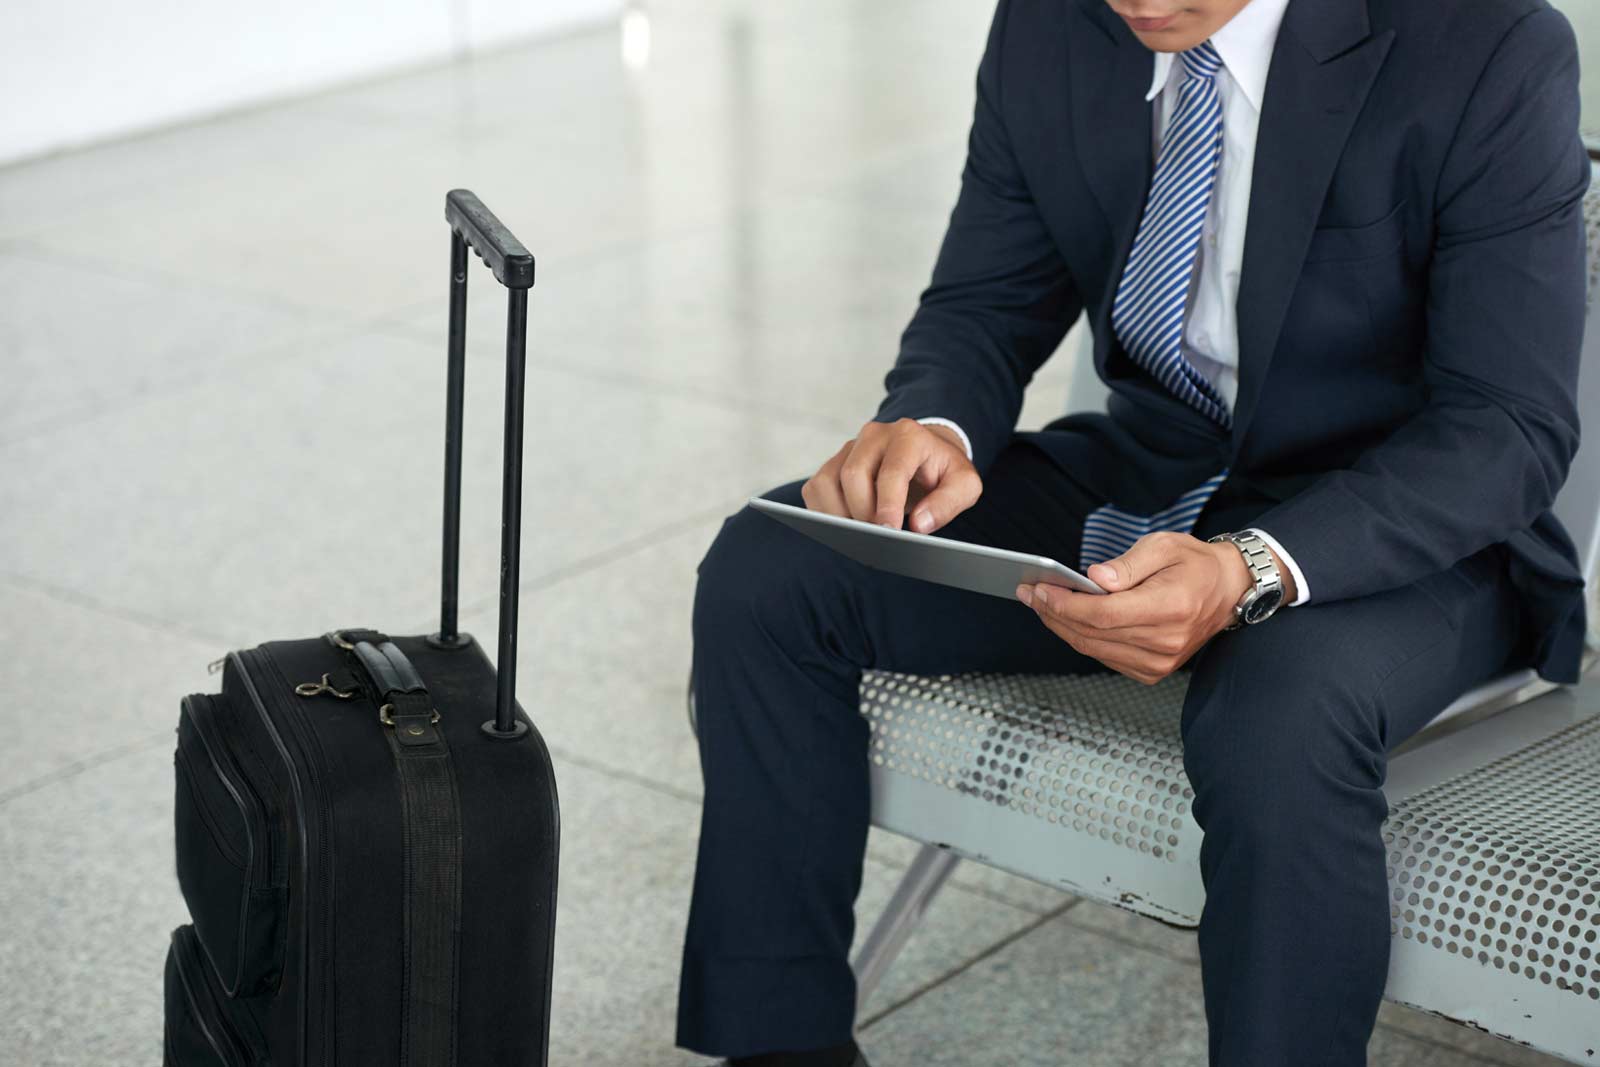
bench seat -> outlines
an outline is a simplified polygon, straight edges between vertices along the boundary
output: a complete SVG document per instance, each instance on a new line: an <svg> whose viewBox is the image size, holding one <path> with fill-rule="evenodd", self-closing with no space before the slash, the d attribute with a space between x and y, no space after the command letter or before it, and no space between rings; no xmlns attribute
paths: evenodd
<svg viewBox="0 0 1600 1067"><path fill-rule="evenodd" d="M1386 785L1392 945L1387 997L1577 1062L1596 1062L1600 1027L1600 682L1527 698L1551 687L1522 675L1509 678L1499 693L1464 698L1392 755ZM862 711L869 721L874 825L927 843L896 898L855 964L863 1001L959 856L1172 924L1195 926L1205 897L1197 863L1202 833L1189 811L1192 794L1182 764L1179 721L1187 677L1181 673L1149 688L1116 674L919 676L873 671L862 678Z"/></svg>

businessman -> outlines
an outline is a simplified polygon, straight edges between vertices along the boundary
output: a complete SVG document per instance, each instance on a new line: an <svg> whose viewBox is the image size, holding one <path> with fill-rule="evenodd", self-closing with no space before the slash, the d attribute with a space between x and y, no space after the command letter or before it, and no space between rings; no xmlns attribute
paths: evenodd
<svg viewBox="0 0 1600 1067"><path fill-rule="evenodd" d="M1382 823L1386 754L1469 687L1518 664L1560 683L1576 681L1585 620L1575 548L1550 509L1580 439L1574 402L1585 295L1582 203L1590 168L1578 136L1577 48L1565 18L1539 0L1000 0L982 60L961 190L929 284L905 333L878 413L811 476L767 496L839 515L1079 562L1109 596L1023 586L1011 602L870 571L746 508L727 520L700 565L693 619L695 696L705 789L701 838L681 974L677 1042L740 1065L864 1065L852 1035L854 986L847 959L868 823L867 725L857 709L861 670L1052 672L1112 670L1149 684L1181 669L1190 679L1180 723L1207 898L1197 931L1212 1065L1362 1065L1386 980L1390 933ZM1081 314L1088 314L1108 406L1016 433L1024 387Z"/></svg>

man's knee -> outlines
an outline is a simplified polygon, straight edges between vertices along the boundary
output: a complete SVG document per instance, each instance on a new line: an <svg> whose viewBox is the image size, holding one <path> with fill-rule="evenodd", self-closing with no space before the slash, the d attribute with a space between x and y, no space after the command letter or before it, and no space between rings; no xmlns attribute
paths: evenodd
<svg viewBox="0 0 1600 1067"><path fill-rule="evenodd" d="M726 519L698 567L692 624L696 723L707 775L740 774L711 750L735 754L745 763L759 750L763 764L778 765L795 753L806 752L821 766L834 750L850 761L865 752L867 721L856 712L856 693L867 644L858 606L864 567L746 506ZM842 712L820 741L816 735L816 708L835 707ZM765 494L770 499L799 502L797 482ZM815 701L817 686L836 700Z"/></svg>
<svg viewBox="0 0 1600 1067"><path fill-rule="evenodd" d="M816 605L827 598L827 586L843 587L834 573L843 557L747 506L726 518L699 565L693 608L693 631L696 642L737 643L756 636L788 645L806 639L817 620ZM791 483L762 495L770 499L799 505L799 483Z"/></svg>
<svg viewBox="0 0 1600 1067"><path fill-rule="evenodd" d="M1308 805L1361 802L1371 805L1381 794L1385 757L1382 721L1375 704L1383 676L1358 660L1352 662L1306 617L1289 616L1254 628L1220 634L1197 658L1182 714L1183 762L1195 795L1194 816L1202 827L1222 818L1266 837L1293 834Z"/></svg>

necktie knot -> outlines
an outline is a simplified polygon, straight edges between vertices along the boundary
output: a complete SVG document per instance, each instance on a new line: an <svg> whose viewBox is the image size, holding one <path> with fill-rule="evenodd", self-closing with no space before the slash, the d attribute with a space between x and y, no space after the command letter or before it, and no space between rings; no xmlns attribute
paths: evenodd
<svg viewBox="0 0 1600 1067"><path fill-rule="evenodd" d="M1211 79L1222 66L1222 60L1214 45L1208 39L1193 48L1181 52L1180 56L1188 79Z"/></svg>

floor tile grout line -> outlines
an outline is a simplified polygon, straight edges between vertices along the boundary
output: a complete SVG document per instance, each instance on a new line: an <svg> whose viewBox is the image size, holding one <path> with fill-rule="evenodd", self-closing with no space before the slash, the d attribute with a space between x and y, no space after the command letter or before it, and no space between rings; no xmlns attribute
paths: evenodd
<svg viewBox="0 0 1600 1067"><path fill-rule="evenodd" d="M735 394L686 386L635 374L599 372L565 360L539 358L536 344L530 365L591 383L597 382L622 387L646 397L663 397L703 404L721 411L765 413L816 429L852 433L857 425L849 420ZM422 344L423 329L380 317L357 320L334 319L307 325L307 332L261 349L251 349L235 358L256 360L275 355L285 356L272 365L276 367L320 357L319 347L374 335ZM64 429L73 429L134 410L150 402L192 392L224 380L229 376L221 371L199 374L122 397L121 402L86 405L54 415L49 419L0 438L0 451Z"/></svg>
<svg viewBox="0 0 1600 1067"><path fill-rule="evenodd" d="M185 395L237 375L238 368L230 368L231 372L222 370L206 371L124 396L120 402L91 404L61 413L10 436L0 437L0 451L64 429L74 429L137 409L154 401ZM327 322L306 328L306 332L260 349L251 349L232 358L243 361L260 361L277 356L285 357L271 364L275 367L315 357L318 351L294 351L302 347L317 348L363 336L367 331L367 324L356 322Z"/></svg>
<svg viewBox="0 0 1600 1067"><path fill-rule="evenodd" d="M548 745L549 750L553 758L574 764L606 777L629 782L667 797L678 800L698 808L703 802L703 795L686 790L645 774L579 753L559 745ZM1059 906L1046 912L995 892L983 886L963 881L953 877L949 885L962 891L1031 916L1041 916L1057 910ZM869 848L863 858L890 870L903 872L908 869L907 865L894 859L877 854Z"/></svg>
<svg viewBox="0 0 1600 1067"><path fill-rule="evenodd" d="M721 503L676 519L578 559L533 576L521 585L521 592L525 595L547 590L560 583L607 565L613 564L646 550L661 540L674 537L700 525L732 513L729 503ZM463 617L486 611L498 602L497 594L461 604L459 614ZM733 505L732 511L743 505Z"/></svg>
<svg viewBox="0 0 1600 1067"><path fill-rule="evenodd" d="M79 609L106 616L162 634L219 647L231 647L230 639L209 631L193 630L165 619L104 602L78 590L15 572L0 572L0 584L57 600ZM538 592L599 567L642 552L662 538L671 537L729 512L730 504L720 504L654 528L602 551L547 572L529 575L522 586L523 593ZM487 609L497 601L497 595L463 607L459 611L463 616ZM423 633L435 621L431 616L414 628Z"/></svg>
<svg viewBox="0 0 1600 1067"><path fill-rule="evenodd" d="M157 267L133 267L123 263L79 256L19 236L0 241L0 252L59 266L95 270L107 276L135 283L181 286L201 295L221 296L268 311L304 319L305 333L268 346L239 353L238 359L259 359L276 354L288 354L290 362L308 358L316 353L289 351L307 345L322 345L372 334L417 341L425 331L398 319L429 306L445 307L447 293L442 291L437 300L418 300L379 312L356 315L319 306L301 304L266 293L203 282ZM130 397L122 404L89 405L61 414L12 436L0 437L0 449L58 429L78 426L131 408L155 398L191 391L223 379L222 373L200 373L163 389L150 389ZM635 241L622 242L581 254L578 261L609 256L636 245L646 245L658 238L647 234ZM574 372L568 365L553 363L543 364L565 372ZM594 380L594 376L575 372L575 376Z"/></svg>
<svg viewBox="0 0 1600 1067"><path fill-rule="evenodd" d="M644 232L582 250L561 260L558 268L570 275L588 271L614 260L656 246L671 246L681 241L720 234L757 220L767 211L792 207L805 202L836 208L847 202L848 186L857 179L853 176L806 187L767 190L745 199L730 214ZM412 320L424 310L434 308L434 301L420 299L388 310L375 317L376 322L406 329L420 329ZM542 297L537 284L532 291L535 304L530 310L530 331L538 321L536 302ZM916 156L910 155L893 161L892 165L901 165ZM943 215L930 207L926 213ZM909 306L906 315L908 319L912 310Z"/></svg>
<svg viewBox="0 0 1600 1067"><path fill-rule="evenodd" d="M371 315L353 318L346 312L319 305L302 304L273 293L203 281L165 268L83 256L40 241L49 231L21 231L0 237L0 251L59 265L83 267L125 280L178 286L255 303L271 310L326 318L333 322L357 325L383 322L394 323L435 303L432 298L408 302ZM562 266L589 267L613 257L660 242L668 243L717 231L748 220L767 210L793 200L812 200L836 204L840 201L830 196L833 184L846 184L850 178L823 184L813 187L768 190L747 199L730 215L647 231L576 252ZM348 117L334 113L335 120L348 121ZM437 302L443 307L444 296Z"/></svg>
<svg viewBox="0 0 1600 1067"><path fill-rule="evenodd" d="M1068 915L1063 918L1063 922L1074 929L1108 939L1133 949L1154 954L1173 962L1193 968L1201 966L1199 960L1171 952L1112 931L1085 924ZM1401 1027L1380 1020L1374 1025L1397 1035L1430 1044L1453 1052L1460 1051L1453 1046L1443 1044L1434 1039L1414 1033ZM1495 1064L1501 1067L1512 1067L1504 1061L1484 1057L1474 1053L1462 1053L1466 1055L1471 1055L1483 1062Z"/></svg>
<svg viewBox="0 0 1600 1067"><path fill-rule="evenodd" d="M538 354L539 344L530 344L530 366L553 369L585 380L628 387L649 395L669 396L705 404L725 411L769 414L818 429L854 433L861 424L849 418L770 402L759 397L709 388L696 384L678 384L670 380L625 372L606 372L564 359L543 357ZM379 325L377 329L415 341L423 330L408 323L391 322Z"/></svg>
<svg viewBox="0 0 1600 1067"><path fill-rule="evenodd" d="M949 878L949 884L992 901L1035 916L1047 914L1061 905L1055 903L1041 910L1038 906L1023 901L964 878L959 872L963 868L958 866ZM873 861L890 868L904 872L910 869L910 864L895 858L878 854L869 846L867 854ZM1009 874L1003 870L961 857L968 865ZM1031 883L1049 888L1045 883Z"/></svg>
<svg viewBox="0 0 1600 1067"><path fill-rule="evenodd" d="M1198 960L1172 952L1107 929L1075 921L1069 916L1063 921L1075 929L1100 936L1132 948L1151 953L1173 962L1193 967L1199 967Z"/></svg>
<svg viewBox="0 0 1600 1067"><path fill-rule="evenodd" d="M1434 1048L1454 1056L1495 1067L1515 1067L1510 1061L1445 1043L1431 1037L1414 1033L1389 1023L1378 1021L1374 1029L1382 1029L1395 1036ZM1461 1024L1457 1024L1468 1030L1474 1029ZM1477 1033L1484 1032L1473 1030Z"/></svg>
<svg viewBox="0 0 1600 1067"><path fill-rule="evenodd" d="M154 748L160 742L173 740L173 730L167 729L156 735L149 735L137 741L132 741L104 750L57 768L37 778L24 782L0 792L0 807L54 784L129 756Z"/></svg>
<svg viewBox="0 0 1600 1067"><path fill-rule="evenodd" d="M1081 903L1084 898L1074 898L1041 915L1037 915L1028 923L950 970L918 988L899 1000L879 1011L869 1014L865 1019L858 1021L856 1028L858 1033L863 1033L880 1021L955 978L1066 913Z"/></svg>
<svg viewBox="0 0 1600 1067"><path fill-rule="evenodd" d="M199 296L223 297L267 311L322 320L323 326L365 321L373 317L369 315L353 317L347 313L315 305L302 304L274 294L224 285L191 277L157 266L144 265L134 266L122 261L91 257L22 237L0 244L0 251L43 264L98 273L109 279L166 287L177 287L192 290Z"/></svg>
<svg viewBox="0 0 1600 1067"><path fill-rule="evenodd" d="M1074 921L1069 912L1090 898L1075 897L1046 913L949 971L881 1010L871 1013L857 1025L857 1032L863 1033L889 1016L1040 928L1048 922L1058 919L1076 931L1109 940L1136 951L1153 954L1170 961L1194 968L1199 968L1199 961L1182 957L1109 931ZM1380 1020L1374 1025L1393 1035L1433 1047L1443 1051L1495 1067L1514 1067L1509 1061L1463 1049Z"/></svg>
<svg viewBox="0 0 1600 1067"><path fill-rule="evenodd" d="M0 572L0 583L38 595L63 602L73 607L119 620L170 637L175 637L215 647L222 647L228 645L228 640L216 633L191 629L172 623L166 619L106 603L77 590L14 572Z"/></svg>
<svg viewBox="0 0 1600 1067"><path fill-rule="evenodd" d="M727 225L725 221L712 220L654 232L642 233L632 237L615 240L572 254L561 261L559 268L567 272L588 270L660 242L667 243L712 232ZM416 300L389 309L373 317L373 324L421 331L422 327L415 325L415 318L425 310L439 310L441 326L447 322L448 305L445 298ZM538 303L544 296L536 283L530 294L529 330L535 337L539 321ZM478 286L498 284L486 275L469 275L469 292L476 291ZM469 320L469 338L476 339ZM552 269L547 265L539 269L544 272ZM743 218L742 210L733 218Z"/></svg>
<svg viewBox="0 0 1600 1067"><path fill-rule="evenodd" d="M577 753L558 745L548 746L552 759L570 763L609 778L634 784L665 797L684 802L698 808L704 799L699 795L641 773Z"/></svg>

